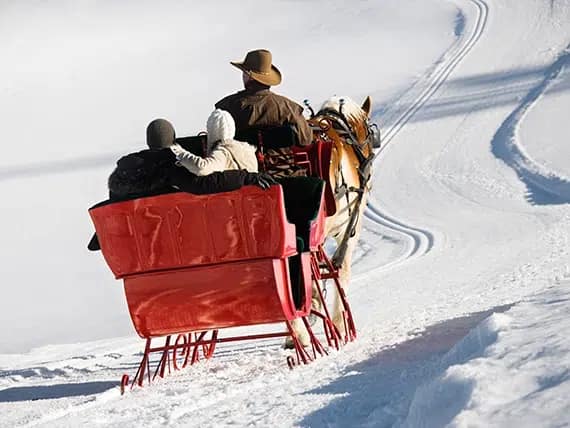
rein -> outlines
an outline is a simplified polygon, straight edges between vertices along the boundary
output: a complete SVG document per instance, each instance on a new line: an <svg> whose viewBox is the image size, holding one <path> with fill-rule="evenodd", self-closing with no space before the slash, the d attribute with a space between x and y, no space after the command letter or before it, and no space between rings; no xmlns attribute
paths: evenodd
<svg viewBox="0 0 570 428"><path fill-rule="evenodd" d="M371 175L370 170L374 156L370 155L366 156L362 148L368 146L371 155L374 142L374 132L371 128L371 125L367 123L367 136L363 143L359 143L353 130L345 116L343 114L331 109L326 109L319 112L316 116L322 116L322 120L326 122L326 127L322 127L324 132L332 127L334 129L333 123L337 124L346 136L344 143L351 146L359 162L358 172L360 180L360 184L358 188L352 186L348 188L344 180L341 169L340 174L344 183L335 189L335 199L340 199L346 196L347 200L347 207L349 211L349 218L348 225L342 237L340 245L337 248L331 260L333 264L336 268L340 268L346 256L349 239L355 236L360 212L360 207ZM349 197L349 193L357 193L356 199L350 202Z"/></svg>

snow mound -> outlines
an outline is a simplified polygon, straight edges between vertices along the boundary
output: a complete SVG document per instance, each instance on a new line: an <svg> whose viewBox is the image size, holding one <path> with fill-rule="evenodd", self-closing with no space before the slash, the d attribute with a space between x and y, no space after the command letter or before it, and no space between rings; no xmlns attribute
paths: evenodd
<svg viewBox="0 0 570 428"><path fill-rule="evenodd" d="M564 287L556 287L514 307L504 314L493 314L481 323L442 358L440 374L417 389L402 427L481 426L565 426L570 423L570 403L562 398L570 394L570 363L567 356L570 351L570 338L558 334L561 328L568 323L570 312L570 283Z"/></svg>

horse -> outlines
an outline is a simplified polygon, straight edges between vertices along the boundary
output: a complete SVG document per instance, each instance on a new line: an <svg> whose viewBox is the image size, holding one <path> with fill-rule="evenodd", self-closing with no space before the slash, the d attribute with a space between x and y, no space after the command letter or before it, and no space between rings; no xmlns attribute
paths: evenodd
<svg viewBox="0 0 570 428"><path fill-rule="evenodd" d="M362 223L363 212L365 208L367 195L370 189L371 168L374 157L373 149L380 146L380 138L377 125L370 123L371 100L368 96L361 106L348 97L333 96L324 102L318 112L308 120L314 131L314 141L328 142L331 146L330 166L328 176L322 177L328 182L334 196L335 213L327 218L325 229L326 236L335 240L337 247L332 259L333 266L338 269L340 284L345 291L350 281L352 256L358 241ZM343 303L337 292L333 305L333 322L340 331L344 330L345 320Z"/></svg>
<svg viewBox="0 0 570 428"><path fill-rule="evenodd" d="M361 229L363 211L366 205L366 197L370 187L371 168L374 157L373 149L379 147L380 141L378 127L370 122L371 100L368 96L361 106L350 98L334 96L325 101L317 113L305 102L311 113L308 123L313 130L313 144L299 149L303 151L321 147L323 151L312 152L319 166L317 175L326 181L327 220L325 226L326 237L334 239L337 244L337 249L332 257L333 277L338 279L339 293L335 293L333 305L333 322L339 333L354 329L346 327L353 322L347 319L347 300L338 294L343 293L349 283L352 257ZM277 177L284 171L298 173L300 166L296 164L294 154L285 155L281 153L281 157L273 155L263 156L261 170ZM261 131L253 128L251 134L243 135L244 140L256 144L262 153L263 141L278 140L279 135L266 132L262 138ZM291 323L301 342L305 345L309 343L308 333L301 320L297 319ZM325 303L321 302L319 294L313 290L312 309L319 313ZM290 143L289 138L284 138L286 145Z"/></svg>

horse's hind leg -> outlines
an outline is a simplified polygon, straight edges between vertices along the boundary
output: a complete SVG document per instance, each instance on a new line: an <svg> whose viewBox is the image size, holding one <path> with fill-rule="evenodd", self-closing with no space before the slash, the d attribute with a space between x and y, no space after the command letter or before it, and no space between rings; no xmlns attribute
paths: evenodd
<svg viewBox="0 0 570 428"><path fill-rule="evenodd" d="M308 332L304 325L302 319L297 318L291 321L291 326L297 337L299 341L302 346L310 346L310 337ZM284 344L285 349L293 349L294 345L293 341L291 337L287 337L285 341L285 346Z"/></svg>
<svg viewBox="0 0 570 428"><path fill-rule="evenodd" d="M346 253L343 261L339 269L338 268L340 286L345 293L351 277L351 271L352 255L358 240L357 235L349 239ZM346 309L340 296L338 290L334 297L332 319L333 317L333 322L340 332L345 332L345 318L344 313Z"/></svg>
<svg viewBox="0 0 570 428"><path fill-rule="evenodd" d="M349 339L354 338L354 327L351 314L349 312L348 302L346 299L346 291L350 281L352 260L353 254L359 239L362 225L362 214L367 201L365 196L360 205L359 218L355 228L355 232L352 237L348 239L347 249L343 260L339 269L339 279L341 291L344 295L344 299L340 296L339 292L335 293L333 312L333 322L340 332L346 332ZM347 317L350 319L347 322Z"/></svg>

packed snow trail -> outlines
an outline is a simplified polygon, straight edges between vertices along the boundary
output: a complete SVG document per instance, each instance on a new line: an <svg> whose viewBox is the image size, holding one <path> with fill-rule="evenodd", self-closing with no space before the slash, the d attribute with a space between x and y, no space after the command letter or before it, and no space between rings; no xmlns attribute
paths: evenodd
<svg viewBox="0 0 570 428"><path fill-rule="evenodd" d="M453 421L453 426L567 426L570 421L570 402L567 398L570 392L570 336L558 334L560 326L566 324L570 314L570 282L556 284L537 295L531 296L524 301L503 313L495 313L480 324L437 361L433 368L434 377L415 391L408 415L400 427L442 427Z"/></svg>

